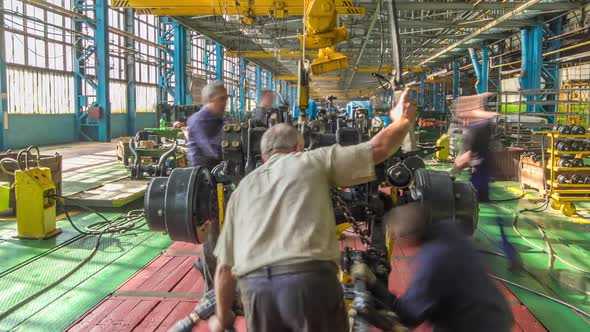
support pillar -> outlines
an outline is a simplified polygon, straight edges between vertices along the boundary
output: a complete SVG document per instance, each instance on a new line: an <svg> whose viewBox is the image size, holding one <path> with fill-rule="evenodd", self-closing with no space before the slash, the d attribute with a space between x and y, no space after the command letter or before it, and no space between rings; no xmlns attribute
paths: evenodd
<svg viewBox="0 0 590 332"><path fill-rule="evenodd" d="M76 42L74 65L75 95L75 125L76 135L85 139L106 142L111 140L111 117L109 87L109 70L110 72L108 29L108 0L95 0L92 5L83 0L75 0L74 5L74 12L86 16L74 19L74 29L80 33L80 39ZM94 37L81 37L84 29L94 29ZM93 68L95 73L93 77L87 75L86 68ZM94 16L94 19L85 18Z"/></svg>
<svg viewBox="0 0 590 332"><path fill-rule="evenodd" d="M479 82L479 89L478 93L484 93L488 92L489 74L489 48L487 47L483 47L482 50L482 55L481 74L481 78Z"/></svg>
<svg viewBox="0 0 590 332"><path fill-rule="evenodd" d="M521 75L519 79L520 85L522 90L537 90L541 88L541 77L543 62L542 52L543 40L543 24L538 22L535 26L521 29L521 46L522 60ZM530 103L540 99L540 95L537 93L525 93L524 97L527 102L526 109L527 112L534 112L540 109L537 104L536 106Z"/></svg>
<svg viewBox="0 0 590 332"><path fill-rule="evenodd" d="M425 75L424 73L420 73L420 85L419 102L419 106L424 106L425 98L425 84L424 79L425 81ZM392 106L393 108L393 105Z"/></svg>
<svg viewBox="0 0 590 332"><path fill-rule="evenodd" d="M455 99L459 97L459 86L460 82L459 71L459 63L457 60L453 60L452 64L453 74L453 99Z"/></svg>
<svg viewBox="0 0 590 332"><path fill-rule="evenodd" d="M131 51L125 56L126 80L126 87L127 103L126 107L127 115L127 136L134 136L136 131L135 125L136 121L136 91L135 82L136 78L135 67L135 56ZM134 35L134 28L135 10L131 9L125 9L125 31L130 35ZM125 45L128 50L135 50L135 43L133 39L127 37L125 40Z"/></svg>
<svg viewBox="0 0 590 332"><path fill-rule="evenodd" d="M177 21L173 20L174 36L174 50L173 56L174 66L173 64L174 72L174 79L175 83L174 90L174 105L185 105L187 101L186 99L188 86L187 82L186 67L187 63L186 28Z"/></svg>
<svg viewBox="0 0 590 332"><path fill-rule="evenodd" d="M224 50L222 45L218 43L217 42L215 46L216 58L216 67L215 65L216 71L215 69L216 75L216 80L222 80L224 76L223 73L224 69L223 66L224 60L223 62L224 56Z"/></svg>
<svg viewBox="0 0 590 332"><path fill-rule="evenodd" d="M239 105L240 109L239 109L241 116L245 116L246 102L246 85L245 87L246 76L247 60L243 58L239 58Z"/></svg>
<svg viewBox="0 0 590 332"><path fill-rule="evenodd" d="M258 65L256 65L255 76L255 80L256 98L256 102L257 106L259 105L260 101L262 85L262 70L260 66Z"/></svg>
<svg viewBox="0 0 590 332"><path fill-rule="evenodd" d="M433 83L433 111L435 112L439 112L441 111L440 106L440 84L438 83Z"/></svg>

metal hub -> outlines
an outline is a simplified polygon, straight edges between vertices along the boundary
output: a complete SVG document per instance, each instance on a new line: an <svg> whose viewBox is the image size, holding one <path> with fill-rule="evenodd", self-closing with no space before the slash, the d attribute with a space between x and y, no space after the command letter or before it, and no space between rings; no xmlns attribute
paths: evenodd
<svg viewBox="0 0 590 332"><path fill-rule="evenodd" d="M174 169L168 178L163 177L155 178L147 189L144 208L148 225L152 231L166 231L172 240L195 243L201 243L206 240L206 222L217 217L216 206L215 182L208 169L201 167L192 167Z"/></svg>

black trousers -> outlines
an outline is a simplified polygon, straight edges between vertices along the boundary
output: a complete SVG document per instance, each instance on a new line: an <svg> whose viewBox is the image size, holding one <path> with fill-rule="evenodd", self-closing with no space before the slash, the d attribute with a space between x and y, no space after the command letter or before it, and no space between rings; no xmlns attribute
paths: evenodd
<svg viewBox="0 0 590 332"><path fill-rule="evenodd" d="M300 272L279 272L279 267L274 272L272 267L263 269L239 279L239 284L248 330L254 332L348 332L348 320L343 301L343 291L337 277L337 270L335 265L324 262Z"/></svg>

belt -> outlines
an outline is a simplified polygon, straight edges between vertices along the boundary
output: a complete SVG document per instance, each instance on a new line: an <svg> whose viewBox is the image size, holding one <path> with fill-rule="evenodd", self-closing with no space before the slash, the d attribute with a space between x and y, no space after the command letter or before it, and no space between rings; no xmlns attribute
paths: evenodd
<svg viewBox="0 0 590 332"><path fill-rule="evenodd" d="M286 274L309 272L325 271L329 272L333 272L335 275L338 271L338 268L334 262L328 261L308 261L306 262L273 266L266 266L253 271L241 277L242 278L268 277Z"/></svg>

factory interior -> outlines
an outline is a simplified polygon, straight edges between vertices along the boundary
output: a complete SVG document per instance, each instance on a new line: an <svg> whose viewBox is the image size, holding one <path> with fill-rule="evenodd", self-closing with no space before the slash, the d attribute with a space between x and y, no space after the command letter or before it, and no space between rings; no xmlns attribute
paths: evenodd
<svg viewBox="0 0 590 332"><path fill-rule="evenodd" d="M303 138L302 155L327 151L333 146L367 146L403 121L395 112L414 105L417 113L400 149L375 166L372 182L331 188L322 207L334 212L334 233L342 256L337 270L350 331L436 331L441 321L426 319L411 327L369 287L370 280L352 272L361 264L399 299L413 284L422 245L397 240L392 226L405 208L418 206L430 216L428 228L445 218L460 226L489 279L512 311L511 331L590 331L590 0L273 0L224 1L182 0L1 0L0 5L0 294L0 331L210 331L221 301L216 302L219 268L210 272L202 260L213 237L212 224L223 229L238 222L240 213L225 211L233 194L258 195L239 184L262 167L268 167L263 136L282 123L292 125ZM489 196L484 200L475 176L482 164L456 165L479 144L466 138L473 129L460 110L466 103L482 110L490 129L485 140ZM235 318L225 331L246 331L251 313L236 295ZM194 154L209 150L207 139L215 140L219 161L198 162ZM227 93L221 116L204 119L218 100L220 91ZM309 173L289 174L290 166L282 174L297 188ZM294 208L273 215L304 215ZM306 230L288 229L292 237L305 236ZM461 284L468 275L456 275L450 285ZM341 331L335 327L309 331Z"/></svg>

